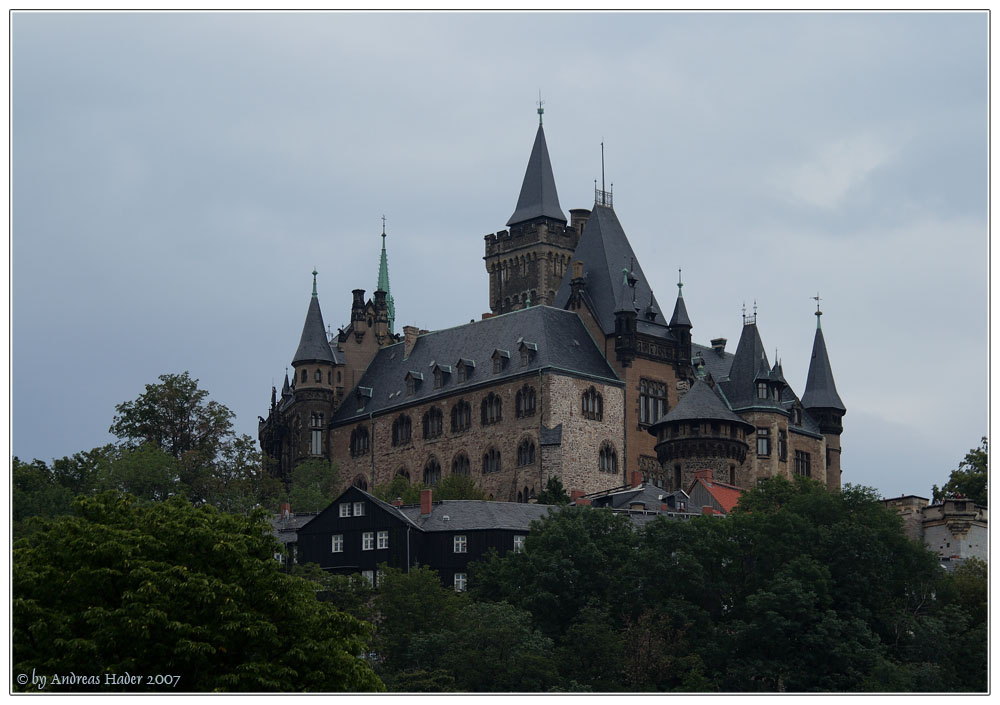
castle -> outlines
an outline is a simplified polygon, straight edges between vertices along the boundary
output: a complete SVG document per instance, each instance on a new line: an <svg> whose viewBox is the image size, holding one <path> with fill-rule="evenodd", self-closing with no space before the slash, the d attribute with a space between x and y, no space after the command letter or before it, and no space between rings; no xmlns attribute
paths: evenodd
<svg viewBox="0 0 1000 705"><path fill-rule="evenodd" d="M567 221L559 202L539 109L539 124L514 212L503 230L484 236L491 312L476 322L431 332L407 326L396 334L394 302L390 293L384 230L377 288L369 300L362 289L354 289L349 324L329 339L319 304L316 274L301 337L280 395L272 388L269 414L259 425L260 446L286 481L296 464L315 457L337 462L344 482L368 491L399 476L434 487L448 473L470 476L492 500L529 502L555 474L567 489L590 493L621 486L637 471L648 481L670 491L692 486L698 473L710 468L716 480L744 489L769 476L810 476L834 491L841 486L841 425L846 409L836 390L818 311L811 363L801 399L784 378L780 362L769 363L754 314L745 315L735 352L727 352L724 337L702 345L693 342L681 281L669 320L665 315L614 211L612 193L596 187L594 207L572 209Z"/></svg>

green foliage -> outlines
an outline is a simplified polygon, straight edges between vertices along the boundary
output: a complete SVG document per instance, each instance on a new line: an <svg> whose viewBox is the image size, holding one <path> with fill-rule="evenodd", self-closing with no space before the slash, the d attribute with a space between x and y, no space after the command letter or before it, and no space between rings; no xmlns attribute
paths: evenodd
<svg viewBox="0 0 1000 705"><path fill-rule="evenodd" d="M74 515L52 520L15 545L13 553L13 664L16 672L99 674L114 672L173 674L180 676L179 691L350 691L382 689L380 683L361 655L367 650L368 626L316 599L314 583L279 572L273 556L278 547L261 512L248 517L220 513L212 507L196 508L182 498L144 504L127 495L111 492L75 500ZM90 690L119 690L123 687L99 684ZM128 690L167 688L143 685Z"/></svg>
<svg viewBox="0 0 1000 705"><path fill-rule="evenodd" d="M560 681L552 651L552 641L533 628L531 615L506 603L473 602L464 605L458 615L458 626L416 636L411 640L410 659L428 668L451 674L458 690L472 692L509 692L513 691L536 692L547 690Z"/></svg>
<svg viewBox="0 0 1000 705"><path fill-rule="evenodd" d="M478 488L475 480L468 476L452 474L442 479L434 489L434 500L485 500L486 496L484 492Z"/></svg>
<svg viewBox="0 0 1000 705"><path fill-rule="evenodd" d="M146 384L145 392L135 400L116 405L116 413L109 431L128 445L152 444L176 459L180 459L187 453L195 453L204 458L212 458L232 434L232 419L234 415L226 406L214 401L207 401L208 392L198 388L198 381L185 372L180 374L167 374L159 376L160 384Z"/></svg>
<svg viewBox="0 0 1000 705"><path fill-rule="evenodd" d="M536 498L538 504L549 505L567 505L570 501L570 497L566 493L560 478L555 475L551 475L548 480L545 488Z"/></svg>
<svg viewBox="0 0 1000 705"><path fill-rule="evenodd" d="M958 468L952 471L948 480L943 487L933 486L932 491L933 502L937 503L948 497L963 496L982 506L988 506L988 439L984 436L981 440L981 446L970 450L960 464Z"/></svg>
<svg viewBox="0 0 1000 705"><path fill-rule="evenodd" d="M50 518L68 513L74 495L68 488L61 486L47 465L38 459L29 464L22 462L15 456L12 460L12 517L14 539L22 536L27 529L24 522L31 517L45 517Z"/></svg>
<svg viewBox="0 0 1000 705"><path fill-rule="evenodd" d="M951 576L956 592L956 601L964 610L968 614L973 625L986 623L988 615L988 567L985 562L976 558L968 558L958 567L954 571Z"/></svg>
<svg viewBox="0 0 1000 705"><path fill-rule="evenodd" d="M386 502L391 503L399 499L406 505L419 504L421 490L426 488L422 482L417 482L411 485L410 481L404 476L396 475L390 483L377 486L371 491L373 495Z"/></svg>
<svg viewBox="0 0 1000 705"><path fill-rule="evenodd" d="M294 511L301 513L321 511L330 505L340 493L340 478L338 466L323 459L311 459L296 466L292 473L287 499Z"/></svg>

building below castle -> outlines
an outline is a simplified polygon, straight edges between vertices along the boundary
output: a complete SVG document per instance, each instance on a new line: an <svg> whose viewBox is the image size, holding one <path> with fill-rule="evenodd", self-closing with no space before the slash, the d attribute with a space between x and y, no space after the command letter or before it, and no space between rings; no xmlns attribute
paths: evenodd
<svg viewBox="0 0 1000 705"><path fill-rule="evenodd" d="M936 504L931 504L927 498L911 495L882 500L886 506L896 510L902 518L904 532L910 539L923 543L949 567L967 558L976 558L988 563L988 509L968 499L960 497L946 499Z"/></svg>
<svg viewBox="0 0 1000 705"><path fill-rule="evenodd" d="M818 311L811 362L801 399L785 379L780 361L768 361L756 316L744 314L737 349L728 353L724 337L695 344L680 280L671 316L667 318L614 210L612 194L596 187L593 207L572 209L567 221L559 202L539 111L539 123L514 212L503 230L484 236L490 312L482 320L434 332L404 326L402 336L394 332L395 305L390 292L384 228L377 289L369 300L362 289L353 290L349 324L328 337L319 303L315 273L303 331L280 395L272 388L270 411L258 428L262 451L274 461L275 472L287 480L296 464L315 457L338 463L344 483L368 491L399 476L432 487L449 474L468 475L494 500L527 502L556 475L567 489L587 494L624 486L637 471L645 481L670 492L692 487L702 470L710 469L717 482L741 489L772 476L810 476L833 490L840 489L842 420L847 410L836 390Z"/></svg>

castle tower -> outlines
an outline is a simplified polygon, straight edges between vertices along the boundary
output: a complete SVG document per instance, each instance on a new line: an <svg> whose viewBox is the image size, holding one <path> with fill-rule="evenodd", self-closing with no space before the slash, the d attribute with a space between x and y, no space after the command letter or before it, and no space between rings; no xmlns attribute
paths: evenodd
<svg viewBox="0 0 1000 705"><path fill-rule="evenodd" d="M386 236L385 227L385 218L383 215L382 245L379 268L377 285L375 293L375 298L377 303L376 308L380 309L378 292L384 292L384 306L387 325L387 332L389 336L394 336L394 323L395 315L394 300L391 294L390 289L386 247L385 240Z"/></svg>
<svg viewBox="0 0 1000 705"><path fill-rule="evenodd" d="M567 226L567 220L560 206L542 124L543 109L539 101L539 124L515 210L507 222L509 229L485 236L485 263L490 279L490 308L495 315L532 305L553 305L555 294L569 265L587 215L586 211L573 211L573 225Z"/></svg>
<svg viewBox="0 0 1000 705"><path fill-rule="evenodd" d="M699 377L677 405L664 417L647 430L657 438L656 453L662 468L663 487L670 490L689 489L699 471L710 469L716 480L740 487L752 487L752 479L745 464L749 446L746 437L754 431L754 427L728 409L716 390L707 383L703 377Z"/></svg>
<svg viewBox="0 0 1000 705"><path fill-rule="evenodd" d="M821 326L821 317L822 313L819 309L819 299L817 295L817 326L805 390L802 397L802 405L817 422L826 442L826 470L827 486L831 491L841 489L841 448L840 437L843 430L842 420L847 411L837 392Z"/></svg>
<svg viewBox="0 0 1000 705"><path fill-rule="evenodd" d="M294 464L310 456L326 456L326 425L333 416L335 396L335 374L336 360L328 339L318 299L316 280L317 271L313 270L313 289L299 344L292 361L294 383L292 392L296 409L297 425L293 438L290 456Z"/></svg>
<svg viewBox="0 0 1000 705"><path fill-rule="evenodd" d="M681 273L679 268L678 273L678 293L673 314L668 325L669 329L676 339L681 349L681 357L685 360L690 360L692 356L691 351L691 333L692 325L686 309L683 297Z"/></svg>

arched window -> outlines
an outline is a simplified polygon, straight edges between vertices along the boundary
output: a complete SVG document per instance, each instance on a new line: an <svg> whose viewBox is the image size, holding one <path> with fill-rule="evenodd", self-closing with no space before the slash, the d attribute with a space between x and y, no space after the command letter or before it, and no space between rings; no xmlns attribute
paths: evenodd
<svg viewBox="0 0 1000 705"><path fill-rule="evenodd" d="M393 446L405 445L411 441L412 427L410 418L406 415L401 415L393 422L392 431L392 442Z"/></svg>
<svg viewBox="0 0 1000 705"><path fill-rule="evenodd" d="M533 464L535 461L535 443L530 439L526 439L518 446L517 455L517 462L518 466L523 466Z"/></svg>
<svg viewBox="0 0 1000 705"><path fill-rule="evenodd" d="M488 452L483 455L483 461L482 470L483 474L498 472L501 470L501 460L500 453L491 447Z"/></svg>
<svg viewBox="0 0 1000 705"><path fill-rule="evenodd" d="M426 440L436 438L442 435L443 429L443 416L441 411L437 407L429 409L422 417L423 437Z"/></svg>
<svg viewBox="0 0 1000 705"><path fill-rule="evenodd" d="M307 374L307 370L303 368L301 378L302 383L303 382L307 382L308 377Z"/></svg>
<svg viewBox="0 0 1000 705"><path fill-rule="evenodd" d="M353 486L367 492L368 486L368 482L364 475L360 474L354 477L352 484Z"/></svg>
<svg viewBox="0 0 1000 705"><path fill-rule="evenodd" d="M321 370L317 369L315 372L314 380L317 384L322 382L322 374Z"/></svg>
<svg viewBox="0 0 1000 705"><path fill-rule="evenodd" d="M526 385L516 393L516 416L520 418L534 416L536 407L536 395L534 387Z"/></svg>
<svg viewBox="0 0 1000 705"><path fill-rule="evenodd" d="M471 425L471 405L464 400L460 400L451 408L451 431L455 433L467 430Z"/></svg>
<svg viewBox="0 0 1000 705"><path fill-rule="evenodd" d="M395 476L405 478L409 483L411 480L410 475L408 471L405 467L401 467L396 470Z"/></svg>
<svg viewBox="0 0 1000 705"><path fill-rule="evenodd" d="M597 420L599 421L603 419L603 400L601 395L593 386L583 393L581 405L582 415L586 418Z"/></svg>
<svg viewBox="0 0 1000 705"><path fill-rule="evenodd" d="M310 453L314 455L322 455L323 451L322 433L324 422L324 414L312 413L310 423L311 428L310 445Z"/></svg>
<svg viewBox="0 0 1000 705"><path fill-rule="evenodd" d="M499 396L492 392L483 400L481 406L481 422L484 426L502 421L502 401Z"/></svg>
<svg viewBox="0 0 1000 705"><path fill-rule="evenodd" d="M428 461L424 468L423 475L423 481L426 486L434 487L441 481L441 467L435 458L431 457Z"/></svg>
<svg viewBox="0 0 1000 705"><path fill-rule="evenodd" d="M366 428L359 426L352 431L350 443L350 451L352 456L360 456L368 453L369 449L369 433Z"/></svg>
<svg viewBox="0 0 1000 705"><path fill-rule="evenodd" d="M613 473L617 473L617 457L615 449L609 442L605 442L600 449L599 458L599 468L601 472Z"/></svg>
<svg viewBox="0 0 1000 705"><path fill-rule="evenodd" d="M453 459L452 466L452 475L459 475L468 477L470 474L470 462L468 457L465 453L461 453Z"/></svg>

